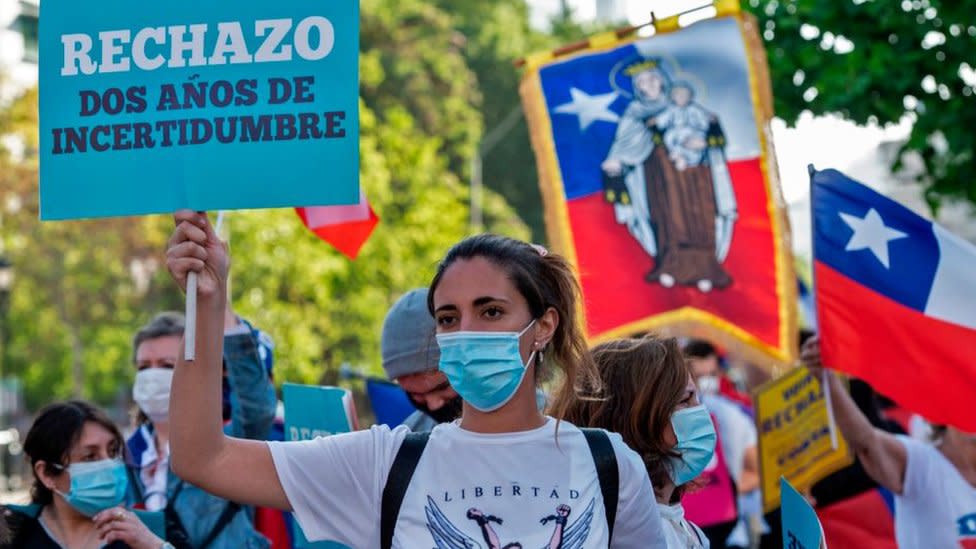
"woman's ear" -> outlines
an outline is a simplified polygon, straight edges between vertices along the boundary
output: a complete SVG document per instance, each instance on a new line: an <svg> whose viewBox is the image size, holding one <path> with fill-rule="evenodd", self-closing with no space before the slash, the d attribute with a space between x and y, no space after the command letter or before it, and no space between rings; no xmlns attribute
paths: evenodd
<svg viewBox="0 0 976 549"><path fill-rule="evenodd" d="M48 473L49 468L47 462L43 460L40 460L34 463L33 468L36 478L38 478L43 486L53 491L55 488L55 476Z"/></svg>
<svg viewBox="0 0 976 549"><path fill-rule="evenodd" d="M545 348L553 338L555 332L559 324L559 315L555 308L549 307L536 322L535 337L535 345L534 350L541 350Z"/></svg>

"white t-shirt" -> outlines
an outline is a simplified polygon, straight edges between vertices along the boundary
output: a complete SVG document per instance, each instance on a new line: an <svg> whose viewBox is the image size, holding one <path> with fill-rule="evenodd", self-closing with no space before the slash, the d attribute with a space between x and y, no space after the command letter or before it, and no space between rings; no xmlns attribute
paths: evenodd
<svg viewBox="0 0 976 549"><path fill-rule="evenodd" d="M967 482L958 471L938 449L931 445L903 436L897 437L906 448L907 460L902 494L895 496L895 525L896 539L900 549L958 548L976 546L976 488Z"/></svg>
<svg viewBox="0 0 976 549"><path fill-rule="evenodd" d="M548 548L554 535L562 534L562 549L606 548L608 535L599 481L589 448L580 430L565 421L559 423L557 447L555 418L548 418L544 426L530 431L502 434L482 434L464 430L456 422L435 426L405 495L394 534L393 547L407 549L420 547L501 549L512 543L520 543L524 549ZM334 540L357 549L379 548L381 496L391 465L408 429L375 426L368 430L299 442L268 442L279 479L305 535L311 540ZM610 434L619 468L619 494L612 548L666 548L661 521L644 464L617 434ZM568 512L566 520L555 520Z"/></svg>
<svg viewBox="0 0 976 549"><path fill-rule="evenodd" d="M705 535L697 526L685 519L683 507L679 504L669 505L658 503L659 510L663 521L668 549L710 549L709 539Z"/></svg>

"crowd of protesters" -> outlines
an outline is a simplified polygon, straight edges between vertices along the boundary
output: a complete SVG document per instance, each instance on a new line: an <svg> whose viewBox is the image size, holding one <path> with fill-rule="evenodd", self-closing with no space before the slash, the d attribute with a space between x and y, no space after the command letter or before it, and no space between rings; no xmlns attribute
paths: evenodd
<svg viewBox="0 0 976 549"><path fill-rule="evenodd" d="M759 448L749 392L730 375L722 351L708 342L653 336L613 340L588 348L579 319L579 288L568 262L540 247L492 234L463 239L445 254L429 287L408 292L389 310L380 336L383 368L417 409L399 426L378 425L360 431L299 442L282 442L272 377L272 348L268 336L232 312L227 302L228 249L217 237L204 213L180 212L167 251L167 265L176 283L185 288L188 273L198 273L196 360L182 360L183 317L176 313L158 313L133 338L135 422L127 439L103 411L84 401L55 402L38 413L23 447L34 477L29 502L4 507L0 547L83 549L250 548L291 549L298 527L309 540L332 540L353 548L636 548L781 547L780 513L763 513L760 494ZM820 363L818 338L802 333L802 362L827 383L837 427L853 449L854 464L820 481L806 495L821 516L828 543L838 546L925 548L976 547L976 436L941 425L912 438L921 422L855 379L845 386Z"/></svg>

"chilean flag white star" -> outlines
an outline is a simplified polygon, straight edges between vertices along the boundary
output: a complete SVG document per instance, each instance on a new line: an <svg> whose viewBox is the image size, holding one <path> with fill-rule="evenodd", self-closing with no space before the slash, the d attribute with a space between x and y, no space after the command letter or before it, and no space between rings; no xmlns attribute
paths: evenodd
<svg viewBox="0 0 976 549"><path fill-rule="evenodd" d="M844 250L851 251L869 249L885 268L890 268L888 242L907 237L906 233L891 228L885 225L880 215L875 209L871 208L862 219L839 211L839 217L854 231Z"/></svg>
<svg viewBox="0 0 976 549"><path fill-rule="evenodd" d="M604 94L590 95L572 86L570 90L572 101L556 107L554 112L564 114L574 114L579 117L580 131L585 131L587 127L597 120L611 122L619 122L619 116L608 108L616 99L619 93L615 92Z"/></svg>

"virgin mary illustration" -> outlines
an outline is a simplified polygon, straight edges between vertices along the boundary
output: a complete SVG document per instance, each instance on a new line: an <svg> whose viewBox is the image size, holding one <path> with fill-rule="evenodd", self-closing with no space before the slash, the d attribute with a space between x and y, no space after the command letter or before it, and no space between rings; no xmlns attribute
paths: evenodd
<svg viewBox="0 0 976 549"><path fill-rule="evenodd" d="M725 139L718 117L695 101L696 89L689 81L673 81L657 59L642 58L616 66L610 78L621 93L626 93L633 98L620 119L610 150L601 165L606 199L614 205L616 221L626 226L630 234L655 261L653 269L645 275L645 280L669 288L677 285L697 287L702 293L730 286L732 279L722 266L731 245L737 207L725 156ZM633 91L632 95L619 84L628 80Z"/></svg>

